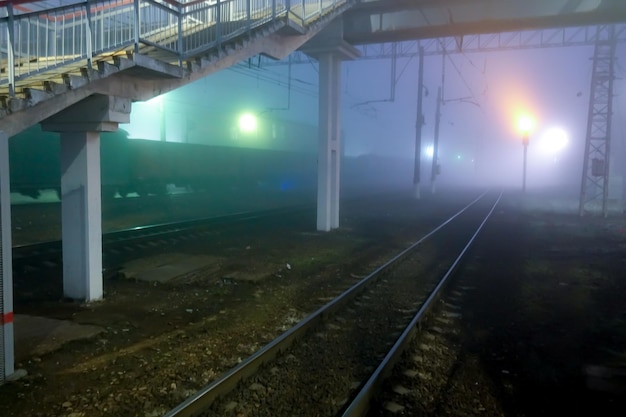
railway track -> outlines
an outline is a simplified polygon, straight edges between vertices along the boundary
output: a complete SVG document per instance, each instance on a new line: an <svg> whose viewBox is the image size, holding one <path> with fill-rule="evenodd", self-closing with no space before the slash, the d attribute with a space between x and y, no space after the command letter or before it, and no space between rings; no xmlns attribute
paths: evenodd
<svg viewBox="0 0 626 417"><path fill-rule="evenodd" d="M314 216L315 204L299 203L277 208L249 211L240 211L224 215L213 216L180 221L161 223L133 227L102 234L104 277L116 275L120 264L136 256L135 252L148 248L162 247L169 244L205 237L209 234L215 233L218 227L241 224L252 221L272 218L279 219L283 217L309 213ZM62 265L62 240L57 240L17 245L13 245L13 269L18 275L33 271L45 270ZM358 202L369 197L354 195L342 199L343 202Z"/></svg>
<svg viewBox="0 0 626 417"><path fill-rule="evenodd" d="M250 416L364 416L381 390L384 379L390 375L430 311L437 303L478 234L500 200L500 195L485 193L366 277L358 280L353 286L299 322L292 328L169 412L166 417L243 415ZM448 301L451 310L457 307L453 301ZM454 317L454 311L447 311L448 317Z"/></svg>
<svg viewBox="0 0 626 417"><path fill-rule="evenodd" d="M103 234L103 263L105 276L115 273L124 252L130 252L134 250L162 246L177 240L187 240L201 237L213 232L218 226L231 225L268 218L298 214L315 209L310 205L301 205L275 209L256 211L245 211L224 215L183 221L140 226ZM61 240L13 246L13 256L14 270L18 272L50 268L62 265L62 244Z"/></svg>

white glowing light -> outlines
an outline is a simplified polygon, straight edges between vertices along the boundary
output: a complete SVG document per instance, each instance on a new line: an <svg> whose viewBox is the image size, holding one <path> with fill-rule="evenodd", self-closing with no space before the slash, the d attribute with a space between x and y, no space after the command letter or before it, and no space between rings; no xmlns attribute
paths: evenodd
<svg viewBox="0 0 626 417"><path fill-rule="evenodd" d="M430 145L425 148L425 154L428 158L432 158L434 154L434 147L431 145Z"/></svg>
<svg viewBox="0 0 626 417"><path fill-rule="evenodd" d="M557 153L564 149L567 145L568 141L568 136L564 129L558 128L552 128L545 131L541 138L540 146L542 150L547 153Z"/></svg>
<svg viewBox="0 0 626 417"><path fill-rule="evenodd" d="M242 132L249 133L255 132L257 128L257 120L254 114L248 113L244 113L239 119L239 128Z"/></svg>

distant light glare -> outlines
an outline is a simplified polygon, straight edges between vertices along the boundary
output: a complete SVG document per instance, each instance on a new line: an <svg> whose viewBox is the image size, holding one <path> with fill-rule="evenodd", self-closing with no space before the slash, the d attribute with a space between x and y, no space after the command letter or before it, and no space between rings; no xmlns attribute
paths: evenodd
<svg viewBox="0 0 626 417"><path fill-rule="evenodd" d="M247 133L251 133L256 131L257 127L257 121L256 116L250 113L244 113L239 119L239 128L242 132Z"/></svg>
<svg viewBox="0 0 626 417"><path fill-rule="evenodd" d="M434 148L432 145L428 145L425 150L425 154L428 158L432 158L434 155Z"/></svg>
<svg viewBox="0 0 626 417"><path fill-rule="evenodd" d="M554 127L556 128L547 129L541 138L541 148L544 152L549 153L556 153L560 151L566 147L568 142L568 136L564 129Z"/></svg>

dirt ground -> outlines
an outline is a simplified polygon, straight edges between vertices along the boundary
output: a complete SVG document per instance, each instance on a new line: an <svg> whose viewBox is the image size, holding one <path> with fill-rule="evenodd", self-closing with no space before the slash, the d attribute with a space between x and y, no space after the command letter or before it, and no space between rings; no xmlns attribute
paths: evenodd
<svg viewBox="0 0 626 417"><path fill-rule="evenodd" d="M60 298L17 303L16 313L48 317L96 327L97 334L44 353L23 350L18 352L17 367L27 370L28 376L0 387L0 416L132 416L151 417L161 415L285 330L318 306L382 263L386 256L405 247L423 231L418 226L454 210L459 198L418 203L405 200L380 200L358 210L342 209L342 228L326 235L314 231L309 219L294 219L268 225L246 226L212 238L211 243L183 245L168 250L192 256L210 254L208 265L168 283L138 281L121 276L105 284L105 301L93 303L60 302ZM463 270L465 281L474 282L476 289L463 308L463 353L451 377L451 386L464 387L448 391L446 400L456 404L451 415L474 415L478 381L490 387L492 406L508 416L601 415L623 415L626 361L626 219L622 214L608 219L519 210L510 200L496 212Z"/></svg>
<svg viewBox="0 0 626 417"><path fill-rule="evenodd" d="M591 415L618 416L624 413L626 386L626 227L624 215L606 218L523 211L504 206L486 228L465 273L467 281L476 283L476 290L464 307L465 342L463 363L458 372L471 371L464 377L480 380L479 375L484 374L496 393L499 407L505 416L587 416Z"/></svg>

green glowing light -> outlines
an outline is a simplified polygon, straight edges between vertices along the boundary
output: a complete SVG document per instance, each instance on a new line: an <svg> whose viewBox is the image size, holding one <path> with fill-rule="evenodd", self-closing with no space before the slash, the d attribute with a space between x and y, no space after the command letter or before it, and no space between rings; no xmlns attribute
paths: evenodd
<svg viewBox="0 0 626 417"><path fill-rule="evenodd" d="M257 131L257 120L256 116L250 113L246 113L241 115L239 119L239 128L241 132L247 133L251 133Z"/></svg>

